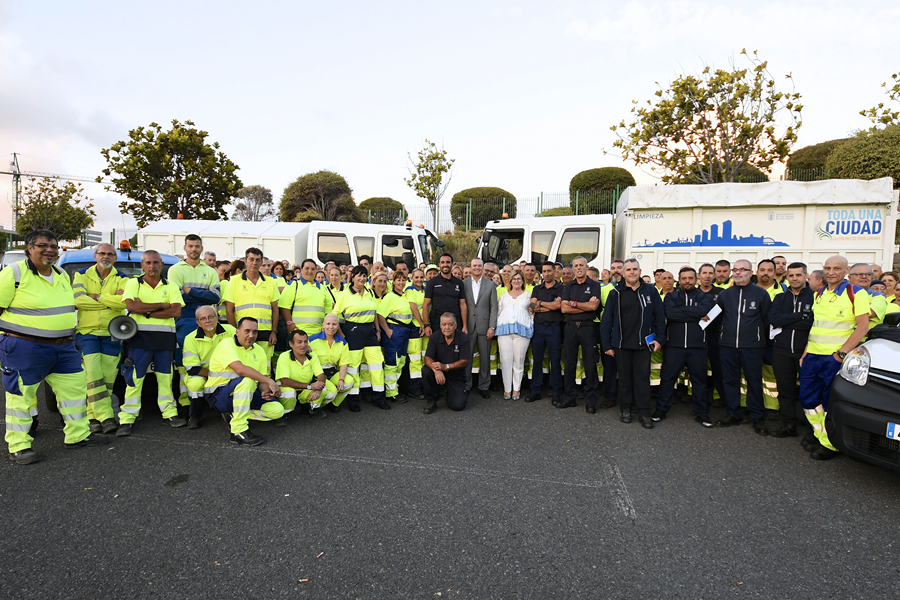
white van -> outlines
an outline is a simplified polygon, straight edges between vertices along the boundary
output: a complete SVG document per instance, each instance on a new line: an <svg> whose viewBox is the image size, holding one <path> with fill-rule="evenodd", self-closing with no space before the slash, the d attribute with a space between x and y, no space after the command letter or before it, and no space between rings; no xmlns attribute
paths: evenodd
<svg viewBox="0 0 900 600"><path fill-rule="evenodd" d="M517 263L523 260L533 263L540 269L540 264L545 261L559 262L569 266L577 256L583 256L589 264L601 270L608 267L611 260L612 238L612 215L590 215L493 220L488 223L478 241L480 246L476 255L486 262L501 264Z"/></svg>
<svg viewBox="0 0 900 600"><path fill-rule="evenodd" d="M247 248L254 247L261 249L266 257L277 260L287 259L291 264L299 264L308 257L322 265L332 260L338 264L358 264L360 256L366 255L392 269L401 259L410 267L436 262L444 244L429 230L422 227L413 227L411 222L404 226L318 221L306 223L187 220L164 220L153 223L138 231L138 247L143 250L151 249L170 254L183 254L184 236L193 233L202 237L205 250L214 251L219 260L231 260L243 258Z"/></svg>

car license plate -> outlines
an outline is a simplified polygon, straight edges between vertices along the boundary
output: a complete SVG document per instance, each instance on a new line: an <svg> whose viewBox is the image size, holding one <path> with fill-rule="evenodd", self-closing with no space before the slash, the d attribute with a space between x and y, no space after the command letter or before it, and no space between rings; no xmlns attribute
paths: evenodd
<svg viewBox="0 0 900 600"><path fill-rule="evenodd" d="M887 425L886 437L890 439L900 440L900 424L890 423L890 421Z"/></svg>

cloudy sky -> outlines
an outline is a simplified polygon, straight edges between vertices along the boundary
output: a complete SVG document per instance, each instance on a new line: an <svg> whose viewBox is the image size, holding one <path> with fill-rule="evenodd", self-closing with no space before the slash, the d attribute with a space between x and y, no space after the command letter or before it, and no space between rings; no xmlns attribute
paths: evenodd
<svg viewBox="0 0 900 600"><path fill-rule="evenodd" d="M415 153L426 138L442 143L457 162L448 195L471 186L499 186L521 198L565 191L573 174L591 167L615 165L627 167L642 184L655 181L652 174L604 153L616 138L608 127L628 117L632 100L647 100L657 88L683 73L697 73L703 66L726 67L745 48L758 51L781 86L791 84L782 77L790 72L805 107L798 147L840 137L869 124L858 112L885 99L881 84L900 69L895 39L900 7L896 0L791 2L491 2L235 2L229 1L81 2L0 0L0 171L16 151L24 170L96 176L105 164L99 152L136 126L191 119L239 165L242 182L270 187L276 198L298 176L325 168L345 175L357 200L386 195L409 205L419 202L405 184L408 151ZM116 197L95 184L85 186L99 206L96 230L123 226ZM0 223L10 224L11 178L0 175Z"/></svg>

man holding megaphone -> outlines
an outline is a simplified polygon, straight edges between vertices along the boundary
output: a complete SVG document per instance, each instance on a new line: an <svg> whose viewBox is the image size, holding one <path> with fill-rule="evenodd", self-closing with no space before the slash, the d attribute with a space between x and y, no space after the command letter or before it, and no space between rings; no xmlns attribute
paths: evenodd
<svg viewBox="0 0 900 600"><path fill-rule="evenodd" d="M127 387L124 402L120 409L117 437L129 436L141 407L141 394L144 378L153 363L158 386L158 403L164 420L172 427L180 427L187 424L187 420L179 416L176 401L172 391L172 374L176 337L175 319L181 315L182 299L181 290L161 277L162 261L160 254L154 250L147 250L142 254L141 265L145 275L141 277L129 279L123 295L127 309L137 325L137 333L129 340L124 375Z"/></svg>

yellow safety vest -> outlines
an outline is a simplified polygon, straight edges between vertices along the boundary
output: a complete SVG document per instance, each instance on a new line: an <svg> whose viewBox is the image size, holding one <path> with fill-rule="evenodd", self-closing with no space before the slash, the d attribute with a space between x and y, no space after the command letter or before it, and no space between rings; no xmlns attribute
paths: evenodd
<svg viewBox="0 0 900 600"><path fill-rule="evenodd" d="M374 322L377 311L377 305L373 292L367 291L361 296L351 284L339 298L334 307L334 313L343 321L348 321L358 323L370 323Z"/></svg>
<svg viewBox="0 0 900 600"><path fill-rule="evenodd" d="M129 313L137 324L138 334L128 342L132 347L154 350L174 350L176 339L175 335L176 331L175 319L171 317L167 318L148 317L140 313ZM137 299L148 304L159 303L165 303L183 305L180 289L171 284L166 279L161 278L156 287L152 287L142 277L129 279L126 284L122 300Z"/></svg>
<svg viewBox="0 0 900 600"><path fill-rule="evenodd" d="M851 301L847 288L851 285L845 281L832 291L825 288L821 293L817 292L813 306L814 321L810 331L807 348L808 354L825 355L831 355L840 349L852 335L856 327L856 317L862 315L869 316L869 296L862 288L853 287L854 299Z"/></svg>
<svg viewBox="0 0 900 600"><path fill-rule="evenodd" d="M121 277L113 265L107 276L101 281L96 264L75 273L72 287L74 292L75 305L78 310L77 317L77 333L109 337L108 326L113 317L123 315L125 311L124 295L116 292L123 290L129 278ZM100 295L96 301L89 295Z"/></svg>
<svg viewBox="0 0 900 600"><path fill-rule="evenodd" d="M309 337L310 351L316 355L323 369L335 368L339 370L341 366L350 364L350 355L349 346L345 338L339 335L335 335L333 344L329 346L325 332L321 332Z"/></svg>
<svg viewBox="0 0 900 600"><path fill-rule="evenodd" d="M316 355L311 353L307 355L307 360L302 364L295 358L292 349L281 354L277 362L275 379L280 381L283 378L288 378L301 383L310 383L316 380L317 376L323 373L323 369Z"/></svg>
<svg viewBox="0 0 900 600"><path fill-rule="evenodd" d="M268 373L268 360L266 352L260 345L254 344L249 348L244 348L234 335L230 340L225 340L217 345L210 358L208 370L209 374L205 387L206 393L211 393L239 377L229 365L238 362L263 374Z"/></svg>
<svg viewBox="0 0 900 600"><path fill-rule="evenodd" d="M405 289L404 294L408 303L414 303L417 307L420 315L424 320L424 312L423 308L424 300L424 289L420 290L413 285L411 285ZM422 326L423 322L418 324Z"/></svg>
<svg viewBox="0 0 900 600"><path fill-rule="evenodd" d="M412 322L413 316L409 301L406 297L391 290L381 301L377 310L377 314L380 315L388 321L388 326L392 328L396 325L398 321L407 325Z"/></svg>
<svg viewBox="0 0 900 600"><path fill-rule="evenodd" d="M199 375L199 371L209 366L211 356L219 343L234 336L235 328L228 324L218 324L213 338L208 337L200 326L196 331L185 338L183 352L183 364L189 375Z"/></svg>
<svg viewBox="0 0 900 600"><path fill-rule="evenodd" d="M271 303L280 300L275 279L271 277L266 277L260 274L256 284L252 283L245 272L238 279L231 279L227 288L225 300L234 304L235 320L236 324L243 317L254 317L258 322L258 329L262 337L262 332L271 332L273 327L272 316L273 311Z"/></svg>
<svg viewBox="0 0 900 600"><path fill-rule="evenodd" d="M3 310L0 316L0 331L35 337L50 339L57 339L73 336L76 330L76 311L74 295L68 275L59 268L52 266L51 275L52 283L39 273L29 258L11 265L0 272L0 306Z"/></svg>
<svg viewBox="0 0 900 600"><path fill-rule="evenodd" d="M310 336L321 331L322 325L325 315L331 311L333 304L331 296L316 281L305 281L302 277L297 280L295 284L286 288L282 294L279 303L279 308L291 310L291 319L295 327L304 331Z"/></svg>

